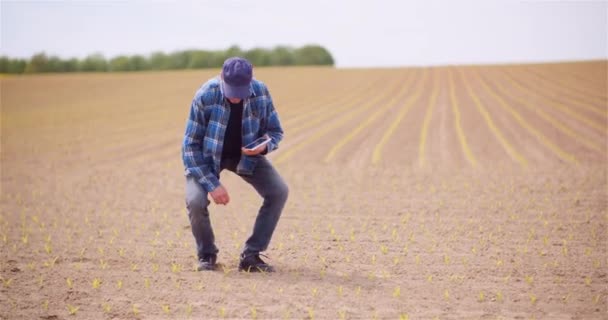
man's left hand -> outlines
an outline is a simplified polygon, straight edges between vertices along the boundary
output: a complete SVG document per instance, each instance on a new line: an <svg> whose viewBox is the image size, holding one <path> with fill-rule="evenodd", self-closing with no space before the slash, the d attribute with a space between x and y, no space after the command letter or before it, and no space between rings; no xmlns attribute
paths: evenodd
<svg viewBox="0 0 608 320"><path fill-rule="evenodd" d="M265 144L258 147L254 149L248 149L242 148L242 153L248 156L254 156L259 154L265 151L267 146L267 144Z"/></svg>

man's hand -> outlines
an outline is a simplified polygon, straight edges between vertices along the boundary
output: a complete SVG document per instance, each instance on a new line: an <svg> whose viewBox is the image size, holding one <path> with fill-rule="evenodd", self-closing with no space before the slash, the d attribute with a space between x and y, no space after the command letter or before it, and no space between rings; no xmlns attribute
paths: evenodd
<svg viewBox="0 0 608 320"><path fill-rule="evenodd" d="M259 154L265 151L267 146L267 144L263 144L265 145L261 145L254 149L250 149L242 148L242 153L248 156L254 156Z"/></svg>
<svg viewBox="0 0 608 320"><path fill-rule="evenodd" d="M221 185L209 193L216 204L227 205L230 200L227 190Z"/></svg>

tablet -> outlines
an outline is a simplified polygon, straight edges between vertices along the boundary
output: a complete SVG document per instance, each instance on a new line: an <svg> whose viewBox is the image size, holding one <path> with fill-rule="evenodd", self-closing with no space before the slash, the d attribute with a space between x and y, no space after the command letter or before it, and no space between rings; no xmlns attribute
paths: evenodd
<svg viewBox="0 0 608 320"><path fill-rule="evenodd" d="M244 148L248 150L253 150L261 146L265 145L272 140L270 139L272 138L265 136L257 139L245 146Z"/></svg>

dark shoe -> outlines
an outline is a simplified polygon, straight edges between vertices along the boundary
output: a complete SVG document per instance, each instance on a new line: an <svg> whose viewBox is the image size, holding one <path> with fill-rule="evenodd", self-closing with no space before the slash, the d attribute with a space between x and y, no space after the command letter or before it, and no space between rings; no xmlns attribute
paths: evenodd
<svg viewBox="0 0 608 320"><path fill-rule="evenodd" d="M269 265L262 260L259 253L243 253L241 256L239 266L239 271L254 272L275 272L275 268Z"/></svg>
<svg viewBox="0 0 608 320"><path fill-rule="evenodd" d="M215 270L217 266L216 262L217 260L217 255L215 254L205 254L202 256L204 257L199 259L198 267L198 271L209 270Z"/></svg>

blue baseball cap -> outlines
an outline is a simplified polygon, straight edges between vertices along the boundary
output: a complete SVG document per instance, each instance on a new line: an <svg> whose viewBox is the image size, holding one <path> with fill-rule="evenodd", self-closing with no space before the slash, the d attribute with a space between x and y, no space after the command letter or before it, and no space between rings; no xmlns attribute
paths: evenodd
<svg viewBox="0 0 608 320"><path fill-rule="evenodd" d="M228 98L238 98L245 99L250 96L250 85L253 77L252 74L252 64L246 59L238 57L231 57L224 61L222 72L224 96Z"/></svg>

